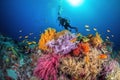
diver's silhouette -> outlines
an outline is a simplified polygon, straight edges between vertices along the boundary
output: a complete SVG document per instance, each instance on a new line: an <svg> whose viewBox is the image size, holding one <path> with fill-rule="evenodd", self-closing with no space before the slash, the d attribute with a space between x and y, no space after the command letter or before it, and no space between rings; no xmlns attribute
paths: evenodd
<svg viewBox="0 0 120 80"><path fill-rule="evenodd" d="M59 16L58 18L59 24L59 25L63 26L66 30L72 31L71 30L71 29L75 29L77 33L78 31L79 30L75 27L72 27L68 21L68 20ZM70 29L70 30L68 29L69 27Z"/></svg>

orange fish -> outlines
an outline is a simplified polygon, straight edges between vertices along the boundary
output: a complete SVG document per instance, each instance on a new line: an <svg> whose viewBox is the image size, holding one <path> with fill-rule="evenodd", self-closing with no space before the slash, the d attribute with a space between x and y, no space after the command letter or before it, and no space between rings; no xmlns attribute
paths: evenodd
<svg viewBox="0 0 120 80"><path fill-rule="evenodd" d="M101 59L106 59L108 56L105 54L100 54L99 57Z"/></svg>

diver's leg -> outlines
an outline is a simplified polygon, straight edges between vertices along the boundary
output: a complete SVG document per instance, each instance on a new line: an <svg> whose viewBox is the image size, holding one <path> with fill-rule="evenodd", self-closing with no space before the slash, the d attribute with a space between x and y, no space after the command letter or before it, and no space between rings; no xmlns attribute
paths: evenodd
<svg viewBox="0 0 120 80"><path fill-rule="evenodd" d="M77 27L73 27L69 25L69 28L77 30L75 31L78 32L78 28Z"/></svg>

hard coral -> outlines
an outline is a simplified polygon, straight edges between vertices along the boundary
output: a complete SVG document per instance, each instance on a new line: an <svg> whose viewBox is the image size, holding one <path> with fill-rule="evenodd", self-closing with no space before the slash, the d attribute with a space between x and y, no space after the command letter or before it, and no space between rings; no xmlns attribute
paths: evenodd
<svg viewBox="0 0 120 80"><path fill-rule="evenodd" d="M86 66L87 73L85 79L86 80L96 80L97 76L97 74L99 74L102 68L103 67L101 67L104 61L104 60L99 59L98 56L99 54L100 56L101 51L98 50L94 48L92 48L90 53L89 51L89 54L86 55L88 56L86 56L84 61L89 61L87 63L89 64L86 64L87 68Z"/></svg>
<svg viewBox="0 0 120 80"><path fill-rule="evenodd" d="M54 39L56 31L55 29L49 28L46 30L45 31L45 32L41 34L41 37L39 41L39 49L43 50L47 50L48 49L46 45L46 43L53 39Z"/></svg>
<svg viewBox="0 0 120 80"><path fill-rule="evenodd" d="M77 62L74 58L70 57L65 57L67 58L62 58L62 64L60 66L60 70L64 73L76 78L79 78L80 77L80 73L83 73L84 72L83 67L82 69L83 63L81 62Z"/></svg>
<svg viewBox="0 0 120 80"><path fill-rule="evenodd" d="M35 76L41 79L48 80L57 80L57 70L59 63L59 58L61 57L56 54L47 54L49 55L45 55L39 58L38 61L37 67L35 68L34 73Z"/></svg>

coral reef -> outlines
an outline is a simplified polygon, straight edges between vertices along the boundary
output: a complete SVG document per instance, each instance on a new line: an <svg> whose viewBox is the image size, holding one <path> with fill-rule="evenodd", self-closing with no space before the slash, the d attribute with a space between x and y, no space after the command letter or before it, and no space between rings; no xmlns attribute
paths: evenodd
<svg viewBox="0 0 120 80"><path fill-rule="evenodd" d="M91 34L90 34L86 36L82 35L79 32L78 34L72 33L66 30L60 31L61 32L56 32L56 30L52 28L48 28L44 33L43 32L38 43L34 41L29 41L26 39L21 42L18 42L11 39L0 34L0 80L120 80L120 64L119 66L120 60L120 54L119 56L120 51L116 52L117 51L113 51L112 45L114 45L109 41L103 41L103 40L97 32L95 36Z"/></svg>

